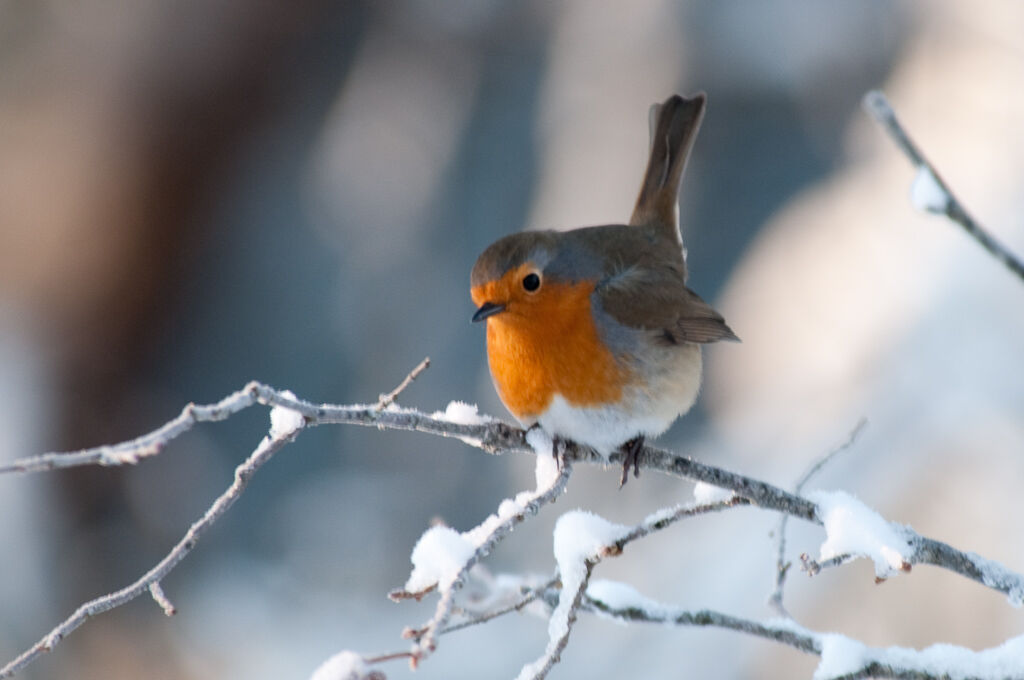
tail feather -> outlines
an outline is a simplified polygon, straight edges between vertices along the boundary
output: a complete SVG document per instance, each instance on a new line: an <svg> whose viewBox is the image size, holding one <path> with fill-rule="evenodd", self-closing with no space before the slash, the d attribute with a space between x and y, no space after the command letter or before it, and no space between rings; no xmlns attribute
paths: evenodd
<svg viewBox="0 0 1024 680"><path fill-rule="evenodd" d="M649 161L630 222L634 226L654 226L664 231L666 235L681 243L677 215L678 195L683 174L703 117L706 100L705 94L701 92L689 100L674 94L661 104L654 104L650 111L651 140Z"/></svg>

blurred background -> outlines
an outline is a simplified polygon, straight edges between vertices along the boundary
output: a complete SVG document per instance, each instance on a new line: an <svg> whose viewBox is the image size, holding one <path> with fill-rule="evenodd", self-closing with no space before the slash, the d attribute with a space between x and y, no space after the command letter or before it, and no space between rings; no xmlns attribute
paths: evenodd
<svg viewBox="0 0 1024 680"><path fill-rule="evenodd" d="M212 402L256 379L324 403L373 402L428 354L434 364L400 399L429 412L459 398L505 418L487 375L483 329L469 324L468 273L478 253L496 237L525 228L563 228L628 219L646 160L648 106L672 93L708 92L708 112L684 186L681 211L694 288L721 310L744 342L708 350L701 404L658 443L786 487L866 416L865 434L811 485L844 489L921 532L1024 570L1020 481L1024 476L1024 287L950 223L915 212L907 198L914 171L858 106L866 89L883 87L911 132L972 213L1020 254L1024 248L1024 6L1012 0L976 2L613 2L150 0L133 1L0 0L0 460L126 440L168 421L189 401ZM464 531L533 481L530 457L492 457L453 441L347 426L307 431L262 470L239 502L162 585L180 613L169 620L145 597L90 622L20 678L302 678L340 648L371 652L405 648L400 629L426 620L434 602L391 604L384 594L405 581L413 542L435 517ZM86 600L124 586L157 562L224 487L267 428L267 412L254 408L223 423L200 426L157 458L125 469L82 469L0 479L0 658L9 660ZM1024 614L981 586L927 566L876 587L870 564L860 562L810 579L794 569L786 595L790 610L808 627L854 635L871 645L953 643L981 649L1024 632ZM627 580L651 598L763 619L774 578L774 515L744 509L679 525L598 566L595 577ZM583 615L555 677L810 678L816 659L773 644L723 631L616 625ZM487 562L492 571L551 572L550 529L560 513L579 505L625 524L689 497L690 484L648 473L616 492L617 470L578 469L566 496L518 530ZM544 650L545 622L523 615L447 636L417 678L508 678ZM789 557L817 550L821 530L792 523ZM382 668L393 679L412 675L399 661Z"/></svg>

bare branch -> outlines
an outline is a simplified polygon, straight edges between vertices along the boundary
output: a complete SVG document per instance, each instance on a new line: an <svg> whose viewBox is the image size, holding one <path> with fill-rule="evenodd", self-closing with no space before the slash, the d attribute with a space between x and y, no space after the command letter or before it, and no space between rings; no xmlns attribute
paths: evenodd
<svg viewBox="0 0 1024 680"><path fill-rule="evenodd" d="M167 597L163 591L159 581L155 581L149 585L149 591L154 600L163 610L167 616L172 616L176 613L176 609Z"/></svg>
<svg viewBox="0 0 1024 680"><path fill-rule="evenodd" d="M778 545L776 567L776 582L775 589L769 597L769 604L782 616L791 618L783 603L783 592L790 565L785 559L786 539L786 533L789 515L781 513L777 530ZM797 482L794 488L794 493L800 494L805 486L824 466L830 462L840 453L850 448L854 443L867 424L867 418L862 418L853 428L844 442L820 458L807 469Z"/></svg>
<svg viewBox="0 0 1024 680"><path fill-rule="evenodd" d="M381 395L377 404L377 410L380 411L394 403L396 398L421 374L430 366L430 361L429 357L425 357L403 380L394 390L389 393Z"/></svg>
<svg viewBox="0 0 1024 680"><path fill-rule="evenodd" d="M481 624L510 613L519 611L538 599L546 589L554 588L560 581L557 575L538 588L530 589L522 595L513 603L501 608L471 617L464 621L447 626L439 631L438 635L446 634Z"/></svg>
<svg viewBox="0 0 1024 680"><path fill-rule="evenodd" d="M943 196L937 204L925 206L929 211L945 215L949 219L960 226L996 259L1024 282L1024 263L991 235L971 216L942 179L934 167L923 154L900 123L885 94L877 90L866 93L863 102L864 108L882 127L920 173L924 170L929 175L921 175L934 184Z"/></svg>
<svg viewBox="0 0 1024 680"><path fill-rule="evenodd" d="M214 404L206 405L187 404L180 415L154 431L132 440L114 445L94 447L73 452L59 453L55 452L29 458L24 458L0 465L0 474L16 472L28 473L86 465L113 466L136 463L142 459L159 454L170 441L190 430L196 423L222 421L256 403L256 394L252 388L255 382Z"/></svg>
<svg viewBox="0 0 1024 680"><path fill-rule="evenodd" d="M841 566L857 558L856 556L848 553L841 554L819 562L810 557L807 553L803 553L799 556L801 563L801 567L808 575L813 577L819 573L824 569Z"/></svg>
<svg viewBox="0 0 1024 680"><path fill-rule="evenodd" d="M171 570L189 554L203 534L235 503L244 491L255 472L278 451L295 438L297 431L288 435L275 438L266 437L246 460L236 468L234 482L217 498L200 519L191 526L184 536L164 558L135 582L120 590L95 599L82 605L69 617L51 631L32 647L9 663L0 670L0 678L9 677L26 666L44 653L51 651L59 642L90 618L126 603L147 592L151 592L167 613L166 598L161 602L162 591L158 587L151 591L152 586L159 583Z"/></svg>

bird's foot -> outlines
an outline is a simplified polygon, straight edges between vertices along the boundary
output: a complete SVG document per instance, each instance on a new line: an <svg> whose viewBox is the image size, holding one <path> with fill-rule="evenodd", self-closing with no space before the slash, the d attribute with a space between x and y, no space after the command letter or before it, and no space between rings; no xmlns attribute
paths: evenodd
<svg viewBox="0 0 1024 680"><path fill-rule="evenodd" d="M552 442L552 454L555 458L558 471L562 472L565 466L565 459L569 441L559 436L548 434ZM539 423L535 423L527 428L527 432L535 430L539 430L543 431Z"/></svg>
<svg viewBox="0 0 1024 680"><path fill-rule="evenodd" d="M619 486L620 490L628 480L630 467L633 468L634 477L639 478L639 455L643 448L645 443L645 435L639 435L623 444L620 450L623 454L623 466Z"/></svg>

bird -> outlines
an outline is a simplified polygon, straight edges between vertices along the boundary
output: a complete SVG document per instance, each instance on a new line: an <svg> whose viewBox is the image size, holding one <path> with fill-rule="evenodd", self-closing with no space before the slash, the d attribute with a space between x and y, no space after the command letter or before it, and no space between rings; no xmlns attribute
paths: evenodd
<svg viewBox="0 0 1024 680"><path fill-rule="evenodd" d="M695 403L701 385L702 345L720 341L740 341L721 315L687 286L688 268L679 225L678 197L683 174L705 112L706 95L702 91L687 99L676 94L649 109L649 158L629 223L585 227L568 230L526 231L505 236L487 247L472 266L469 291L476 308L472 322L485 322L488 364L497 393L507 409L525 427L539 427L556 440L569 440L592 448L606 459L615 451L624 454L619 488L628 480L630 466L639 477L639 455L647 439L660 435Z"/></svg>

